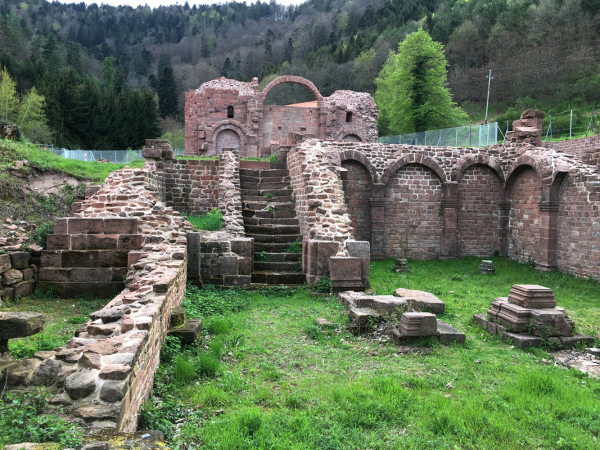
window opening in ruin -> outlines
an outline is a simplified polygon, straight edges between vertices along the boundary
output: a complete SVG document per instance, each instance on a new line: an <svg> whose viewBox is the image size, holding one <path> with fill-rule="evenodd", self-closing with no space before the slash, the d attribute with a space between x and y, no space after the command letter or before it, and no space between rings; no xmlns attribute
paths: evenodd
<svg viewBox="0 0 600 450"><path fill-rule="evenodd" d="M227 111L227 118L234 118L234 110L233 106L228 106Z"/></svg>
<svg viewBox="0 0 600 450"><path fill-rule="evenodd" d="M352 122L352 112L347 112L346 115L346 122L348 123Z"/></svg>

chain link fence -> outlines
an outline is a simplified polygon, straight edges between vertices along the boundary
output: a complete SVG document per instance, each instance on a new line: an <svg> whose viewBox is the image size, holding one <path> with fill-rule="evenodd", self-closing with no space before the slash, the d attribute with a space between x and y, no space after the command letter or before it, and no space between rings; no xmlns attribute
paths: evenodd
<svg viewBox="0 0 600 450"><path fill-rule="evenodd" d="M125 163L126 164L136 160L143 159L142 150L70 150L63 148L56 148L50 144L40 144L40 148L51 152L66 159L71 159L75 160L91 162L100 160L104 160L109 162L121 164ZM176 156L183 156L184 152L184 149L174 149Z"/></svg>
<svg viewBox="0 0 600 450"><path fill-rule="evenodd" d="M504 140L504 135L498 126L497 122L493 123L433 130L394 136L380 137L378 143L393 144L424 145L450 147L480 147L498 144L498 139Z"/></svg>

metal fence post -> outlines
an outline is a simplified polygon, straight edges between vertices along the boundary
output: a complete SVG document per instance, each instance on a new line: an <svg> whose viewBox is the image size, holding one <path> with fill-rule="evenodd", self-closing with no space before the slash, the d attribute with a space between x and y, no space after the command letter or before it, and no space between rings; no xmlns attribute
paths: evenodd
<svg viewBox="0 0 600 450"><path fill-rule="evenodd" d="M572 136L572 123L573 111L571 108L570 115L570 134L569 138L573 137Z"/></svg>

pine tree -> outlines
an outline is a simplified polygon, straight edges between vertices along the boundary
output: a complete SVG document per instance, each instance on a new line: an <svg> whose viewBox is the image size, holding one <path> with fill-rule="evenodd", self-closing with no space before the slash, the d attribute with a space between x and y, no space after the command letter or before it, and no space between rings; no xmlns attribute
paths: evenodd
<svg viewBox="0 0 600 450"><path fill-rule="evenodd" d="M176 84L173 70L170 64L163 68L162 72L159 73L157 91L159 98L159 105L160 115L163 119L167 117L177 117L177 108L178 104Z"/></svg>
<svg viewBox="0 0 600 450"><path fill-rule="evenodd" d="M114 86L114 83L116 70L113 64L115 60L115 58L111 56L104 58L102 65L102 79L106 87L110 90L112 90Z"/></svg>
<svg viewBox="0 0 600 450"><path fill-rule="evenodd" d="M380 134L401 134L462 125L468 118L465 112L454 103L446 81L447 75L447 63L444 56L442 44L432 40L428 33L421 29L407 36L399 46L398 54L391 54L376 80L377 89L375 99L380 113L379 120Z"/></svg>

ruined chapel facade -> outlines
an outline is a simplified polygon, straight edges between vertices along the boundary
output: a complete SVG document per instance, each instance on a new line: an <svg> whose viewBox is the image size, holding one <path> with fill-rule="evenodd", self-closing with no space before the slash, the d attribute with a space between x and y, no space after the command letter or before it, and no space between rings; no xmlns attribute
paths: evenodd
<svg viewBox="0 0 600 450"><path fill-rule="evenodd" d="M185 156L203 156L218 155L223 148L234 148L239 150L240 157L270 156L276 147L284 143L289 133L299 133L323 140L340 141L376 142L378 137L376 123L379 112L371 94L344 90L336 91L330 97L323 97L313 83L306 79L295 76L284 76L274 79L260 92L257 77L251 83L222 78L203 83L199 88L185 93ZM286 82L303 86L314 95L315 101L290 105L265 105L266 96L274 88Z"/></svg>

